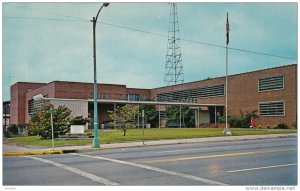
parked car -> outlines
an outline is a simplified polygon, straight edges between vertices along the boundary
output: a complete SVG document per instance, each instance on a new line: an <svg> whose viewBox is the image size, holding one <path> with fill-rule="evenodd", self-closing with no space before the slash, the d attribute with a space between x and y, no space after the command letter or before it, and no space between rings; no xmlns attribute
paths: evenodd
<svg viewBox="0 0 300 191"><path fill-rule="evenodd" d="M166 123L166 127L177 128L179 128L180 126L180 122L178 121L172 120L168 120ZM187 125L183 122L181 122L181 127L187 127L185 126Z"/></svg>

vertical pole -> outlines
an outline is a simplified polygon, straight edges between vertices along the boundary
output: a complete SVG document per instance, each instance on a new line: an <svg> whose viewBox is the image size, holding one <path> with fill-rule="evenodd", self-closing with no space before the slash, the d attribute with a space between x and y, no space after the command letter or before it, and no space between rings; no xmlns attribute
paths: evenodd
<svg viewBox="0 0 300 191"><path fill-rule="evenodd" d="M225 128L223 132L226 135L232 135L232 134L229 129L228 126L228 44L226 47L226 83L225 81L226 85L226 99L225 108L226 106L225 112L226 124Z"/></svg>
<svg viewBox="0 0 300 191"><path fill-rule="evenodd" d="M116 129L116 103L114 103L114 129Z"/></svg>
<svg viewBox="0 0 300 191"><path fill-rule="evenodd" d="M95 148L99 148L100 146L98 134L98 112L97 95L97 83L96 66L96 35L95 37L96 20L94 16L93 18L93 48L94 66L94 134L93 143L92 147Z"/></svg>
<svg viewBox="0 0 300 191"><path fill-rule="evenodd" d="M197 112L195 108L194 113L195 125L195 129L197 126Z"/></svg>
<svg viewBox="0 0 300 191"><path fill-rule="evenodd" d="M226 110L225 114L226 112L225 116L226 114L226 131L227 133L228 125L228 46L226 46L226 83L225 81L226 87L226 101L225 105L226 109L225 112Z"/></svg>
<svg viewBox="0 0 300 191"><path fill-rule="evenodd" d="M215 108L215 126L217 123L217 116L216 105Z"/></svg>
<svg viewBox="0 0 300 191"><path fill-rule="evenodd" d="M142 118L143 132L143 146L144 144L144 110L142 110Z"/></svg>
<svg viewBox="0 0 300 191"><path fill-rule="evenodd" d="M7 118L6 120L7 114L7 105L5 105L4 108L4 130L6 133L6 128L7 130L6 126L7 128Z"/></svg>
<svg viewBox="0 0 300 191"><path fill-rule="evenodd" d="M54 134L53 121L53 111L54 110L50 109L51 120L51 124L52 138L52 148L54 151Z"/></svg>
<svg viewBox="0 0 300 191"><path fill-rule="evenodd" d="M200 127L200 107L198 107L197 120L198 118L197 122L198 120L198 125L197 123L199 129Z"/></svg>
<svg viewBox="0 0 300 191"><path fill-rule="evenodd" d="M180 106L180 129L181 127L181 104Z"/></svg>
<svg viewBox="0 0 300 191"><path fill-rule="evenodd" d="M159 122L159 129L160 127L160 105L158 105L159 115L159 119L158 124Z"/></svg>
<svg viewBox="0 0 300 191"><path fill-rule="evenodd" d="M227 36L226 45L226 83L225 81L226 85L226 101L225 105L226 109L225 112L226 118L225 116L226 120L226 126L223 132L226 135L232 135L229 129L228 128L228 51L229 35L229 30L230 32L228 17L228 13L227 13L226 30L226 38Z"/></svg>
<svg viewBox="0 0 300 191"><path fill-rule="evenodd" d="M139 109L139 103L138 105L138 130L139 128L140 123L139 118L140 114Z"/></svg>

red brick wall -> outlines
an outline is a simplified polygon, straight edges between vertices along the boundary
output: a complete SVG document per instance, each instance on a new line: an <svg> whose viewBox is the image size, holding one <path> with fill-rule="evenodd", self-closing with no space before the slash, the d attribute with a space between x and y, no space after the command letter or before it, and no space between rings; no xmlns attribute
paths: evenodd
<svg viewBox="0 0 300 191"><path fill-rule="evenodd" d="M25 115L25 121L29 123L30 117L27 111L28 111L28 101L32 99L34 95L43 94L48 94L48 98L55 98L78 99L93 99L93 94L94 92L92 83L67 82L58 81L54 81L49 83L30 92L26 93L26 98L24 101L25 103L22 115ZM98 84L97 89L98 87L98 98L100 93L101 94L107 93L111 94L111 99L118 99L120 95L126 95L127 93L134 94L140 94L148 97L150 93L150 90L144 89L138 89L128 88L127 90L125 85L105 84ZM103 106L105 110L101 110L102 119L108 120L108 114L102 111L106 110L106 106Z"/></svg>
<svg viewBox="0 0 300 191"><path fill-rule="evenodd" d="M286 123L290 128L295 121L296 123L297 99L297 65L290 65L263 70L228 76L228 115L240 116L240 109L244 114L247 112L251 112L258 109L259 102L278 101L284 100L285 104L285 116L267 117L261 116L256 121L256 126L263 125L268 125L272 126L281 123ZM183 90L200 87L217 85L221 84L225 84L225 77L211 79L200 81L165 87L163 87L151 90L151 95L153 98L156 94L170 91ZM276 76L278 75L284 75L284 84L285 88L282 90L263 92L258 92L258 84L259 78L264 78L270 76ZM197 99L198 103L209 104L225 104L225 96L216 97L201 99Z"/></svg>
<svg viewBox="0 0 300 191"><path fill-rule="evenodd" d="M33 96L40 94L46 95L51 98L55 97L55 85L54 83L50 83L43 86L31 91L26 93L25 96L25 122L28 123L30 119L30 117L28 113L28 101L33 99Z"/></svg>
<svg viewBox="0 0 300 191"><path fill-rule="evenodd" d="M11 119L10 123L13 124L22 124L26 123L26 114L28 113L26 109L27 107L26 93L43 86L46 84L42 83L31 83L19 82L11 86Z"/></svg>

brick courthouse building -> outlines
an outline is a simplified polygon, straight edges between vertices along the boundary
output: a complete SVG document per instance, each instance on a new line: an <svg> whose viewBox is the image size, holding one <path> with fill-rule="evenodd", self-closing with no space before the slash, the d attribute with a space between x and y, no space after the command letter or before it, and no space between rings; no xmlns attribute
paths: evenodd
<svg viewBox="0 0 300 191"><path fill-rule="evenodd" d="M228 116L239 116L241 111L245 113L256 110L259 117L256 121L256 126L272 126L281 123L286 123L290 128L297 119L297 64L283 66L228 76ZM198 115L199 123L216 123L216 116L224 115L225 105L225 77L219 77L210 79L151 89L126 88L126 85L106 84L98 84L98 90L99 124L109 119L108 112L114 109L116 104L125 103L124 100L137 103L151 101L152 104L156 102L160 105L160 122L164 127L165 117L165 106L161 103L186 102L197 103L198 113L193 105L192 107ZM30 115L38 110L41 104L33 100L33 97L39 94L44 95L54 106L65 105L71 109L73 115L82 115L86 117L93 116L93 83L54 81L49 83L38 83L18 82L11 86L10 124L21 124L28 123L30 119Z"/></svg>

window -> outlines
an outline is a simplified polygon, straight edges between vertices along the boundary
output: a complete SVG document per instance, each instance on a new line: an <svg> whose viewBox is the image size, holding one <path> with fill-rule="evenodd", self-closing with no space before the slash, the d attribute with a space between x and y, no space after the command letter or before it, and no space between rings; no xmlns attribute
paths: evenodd
<svg viewBox="0 0 300 191"><path fill-rule="evenodd" d="M285 106L284 101L273 101L271 102L263 102L259 103L259 115L262 116L284 116L285 114Z"/></svg>
<svg viewBox="0 0 300 191"><path fill-rule="evenodd" d="M100 93L100 98L103 99L111 99L111 94L107 93L102 93L101 95Z"/></svg>
<svg viewBox="0 0 300 191"><path fill-rule="evenodd" d="M140 101L140 94L127 94L127 100L130 101Z"/></svg>
<svg viewBox="0 0 300 191"><path fill-rule="evenodd" d="M259 91L264 91L279 90L284 88L284 75L279 75L281 76L275 76L264 78L259 79Z"/></svg>
<svg viewBox="0 0 300 191"><path fill-rule="evenodd" d="M28 103L28 112L29 114L33 114L41 110L41 109L44 104L44 103L39 101L29 100Z"/></svg>
<svg viewBox="0 0 300 191"><path fill-rule="evenodd" d="M220 84L222 85L211 86L199 87L200 88L191 89L176 91L162 93L157 95L158 102L159 101L179 101L184 99L197 98L206 98L211 97L224 96L224 88L225 90L224 84Z"/></svg>

